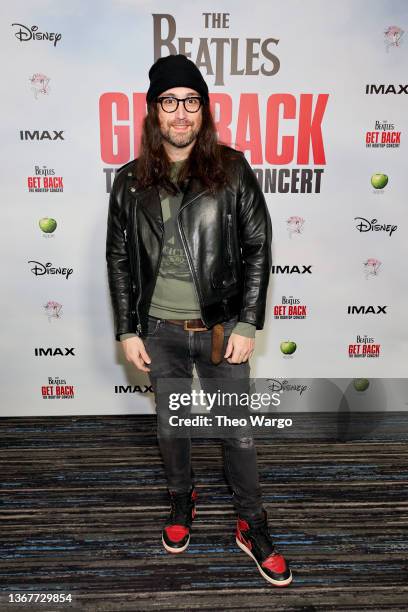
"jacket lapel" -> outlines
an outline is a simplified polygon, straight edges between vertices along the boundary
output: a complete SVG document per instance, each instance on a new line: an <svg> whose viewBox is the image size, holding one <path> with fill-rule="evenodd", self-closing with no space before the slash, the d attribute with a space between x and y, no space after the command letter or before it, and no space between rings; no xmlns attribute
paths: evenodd
<svg viewBox="0 0 408 612"><path fill-rule="evenodd" d="M134 192L133 195L138 200L138 205L142 207L149 216L162 226L163 224L160 195L157 186L151 186L143 190ZM180 205L180 209L183 208L198 197L208 191L196 177L190 177L190 178L183 187L184 194Z"/></svg>
<svg viewBox="0 0 408 612"><path fill-rule="evenodd" d="M163 227L163 222L160 197L158 189L156 186L152 186L145 189L134 194L138 202L138 206L142 207L147 215L151 217L160 227Z"/></svg>
<svg viewBox="0 0 408 612"><path fill-rule="evenodd" d="M190 177L187 183L184 187L184 194L180 205L180 209L185 207L199 196L207 192L208 191L199 180L198 178L194 177Z"/></svg>

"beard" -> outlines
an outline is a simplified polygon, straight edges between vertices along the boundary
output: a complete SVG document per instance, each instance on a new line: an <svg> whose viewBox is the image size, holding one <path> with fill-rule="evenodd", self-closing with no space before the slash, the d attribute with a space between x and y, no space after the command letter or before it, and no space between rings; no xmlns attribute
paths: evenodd
<svg viewBox="0 0 408 612"><path fill-rule="evenodd" d="M172 145L178 148L183 148L190 145L197 137L199 132L199 128L195 129L191 126L189 128L186 132L181 132L179 133L171 127L164 130L162 129L160 130L162 138L167 142Z"/></svg>

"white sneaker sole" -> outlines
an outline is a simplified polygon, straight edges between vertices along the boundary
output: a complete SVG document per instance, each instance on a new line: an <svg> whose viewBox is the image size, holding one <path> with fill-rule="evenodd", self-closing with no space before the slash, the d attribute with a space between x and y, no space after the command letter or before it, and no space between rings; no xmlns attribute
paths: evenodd
<svg viewBox="0 0 408 612"><path fill-rule="evenodd" d="M290 576L286 580L278 581L273 579L265 573L261 567L252 553L246 548L244 544L243 545L236 536L236 542L239 547L249 556L254 560L260 573L264 579L276 586L281 587L289 585L292 582L293 578L292 574L290 570Z"/></svg>

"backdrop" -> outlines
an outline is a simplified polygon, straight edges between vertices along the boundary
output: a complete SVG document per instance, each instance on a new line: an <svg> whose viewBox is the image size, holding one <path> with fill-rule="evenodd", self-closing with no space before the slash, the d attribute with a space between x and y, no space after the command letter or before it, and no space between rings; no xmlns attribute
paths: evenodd
<svg viewBox="0 0 408 612"><path fill-rule="evenodd" d="M273 262L265 328L256 334L256 351L251 363L252 376L272 378L383 379L390 389L401 389L389 407L406 410L406 388L386 379L407 380L407 260L406 211L407 149L407 3L403 0L346 1L294 0L247 2L179 2L123 0L74 1L17 0L2 5L2 178L1 266L2 270L2 415L101 414L153 412L153 400L147 377L125 361L120 344L115 341L106 270L105 245L108 198L115 170L137 156L150 66L160 56L182 52L196 62L208 84L220 140L245 152L264 192L273 223Z"/></svg>

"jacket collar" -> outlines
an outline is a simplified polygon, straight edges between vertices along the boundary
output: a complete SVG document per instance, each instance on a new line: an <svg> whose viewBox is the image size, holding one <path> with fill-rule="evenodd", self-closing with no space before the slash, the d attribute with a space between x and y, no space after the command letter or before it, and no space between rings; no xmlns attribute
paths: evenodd
<svg viewBox="0 0 408 612"><path fill-rule="evenodd" d="M130 191L131 195L137 199L138 205L144 208L149 215L162 224L161 201L158 186L150 186L143 189L133 191L131 187ZM187 182L180 207L180 209L190 204L194 200L204 194L209 190L201 183L197 177L191 177Z"/></svg>

